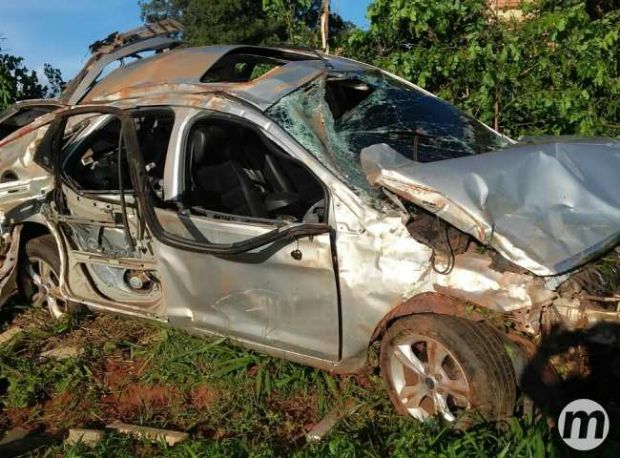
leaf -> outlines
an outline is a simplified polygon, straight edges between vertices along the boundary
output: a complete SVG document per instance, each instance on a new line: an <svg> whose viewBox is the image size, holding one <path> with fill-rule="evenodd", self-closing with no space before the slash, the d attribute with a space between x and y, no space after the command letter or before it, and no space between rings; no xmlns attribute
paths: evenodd
<svg viewBox="0 0 620 458"><path fill-rule="evenodd" d="M254 361L254 358L250 356L244 356L228 361L220 366L220 368L216 370L209 375L210 378L219 378L232 372L247 368L248 365Z"/></svg>

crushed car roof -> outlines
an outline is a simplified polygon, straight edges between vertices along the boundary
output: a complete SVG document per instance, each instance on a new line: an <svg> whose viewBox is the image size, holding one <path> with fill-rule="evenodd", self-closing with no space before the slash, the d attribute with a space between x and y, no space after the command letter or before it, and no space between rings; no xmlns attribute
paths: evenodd
<svg viewBox="0 0 620 458"><path fill-rule="evenodd" d="M121 99L133 90L170 84L199 85L205 92L220 90L230 93L262 109L266 109L281 98L325 72L326 66L332 71L354 71L368 68L364 65L349 60L312 51L287 48L275 48L241 45L222 45L175 49L142 59L116 69L95 85L86 96L84 102ZM273 63L273 68L254 79L227 78L226 71L221 70L228 66L242 65L247 62L258 64Z"/></svg>

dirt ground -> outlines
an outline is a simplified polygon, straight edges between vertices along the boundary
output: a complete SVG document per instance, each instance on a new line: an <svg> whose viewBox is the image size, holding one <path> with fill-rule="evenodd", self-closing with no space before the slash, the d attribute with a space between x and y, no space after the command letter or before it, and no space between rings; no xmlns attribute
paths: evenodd
<svg viewBox="0 0 620 458"><path fill-rule="evenodd" d="M0 456L247 456L409 456L413 454L439 456L524 456L561 455L567 452L545 422L517 416L504 424L481 424L466 432L460 432L438 422L422 424L394 414L379 376L375 374L365 377L339 377L237 348L224 341L195 337L149 322L110 315L88 314L59 321L52 321L44 310L14 306L14 312L3 312L3 329L18 326L24 330L0 347L0 429L4 432L25 430L26 438L8 447L0 444ZM107 430L104 439L92 447L83 444L71 445L64 442L70 428L102 429L117 421L190 433L189 440L175 446L133 437ZM320 443L308 443L306 435L329 411L355 405L358 410L345 418ZM42 356L48 350L68 349L71 356L61 359Z"/></svg>

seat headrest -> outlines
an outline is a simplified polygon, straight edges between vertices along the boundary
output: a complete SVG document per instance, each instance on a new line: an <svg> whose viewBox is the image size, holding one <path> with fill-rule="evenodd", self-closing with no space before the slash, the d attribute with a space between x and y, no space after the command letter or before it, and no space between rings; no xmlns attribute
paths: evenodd
<svg viewBox="0 0 620 458"><path fill-rule="evenodd" d="M207 155L207 137L208 135L205 128L199 127L193 130L190 137L189 144L189 149L191 160L194 165L203 163Z"/></svg>

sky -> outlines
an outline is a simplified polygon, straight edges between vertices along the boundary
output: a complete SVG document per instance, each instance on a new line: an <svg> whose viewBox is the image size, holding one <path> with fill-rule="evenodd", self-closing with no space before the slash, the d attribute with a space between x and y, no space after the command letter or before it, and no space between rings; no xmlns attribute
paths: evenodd
<svg viewBox="0 0 620 458"><path fill-rule="evenodd" d="M137 0L0 0L0 50L24 57L25 65L34 70L42 77L43 64L48 63L61 70L64 79L69 80L77 73L88 58L88 45L112 32L129 30L140 25L140 10ZM345 19L361 26L367 26L365 15L366 9L371 0L331 0L332 8Z"/></svg>

